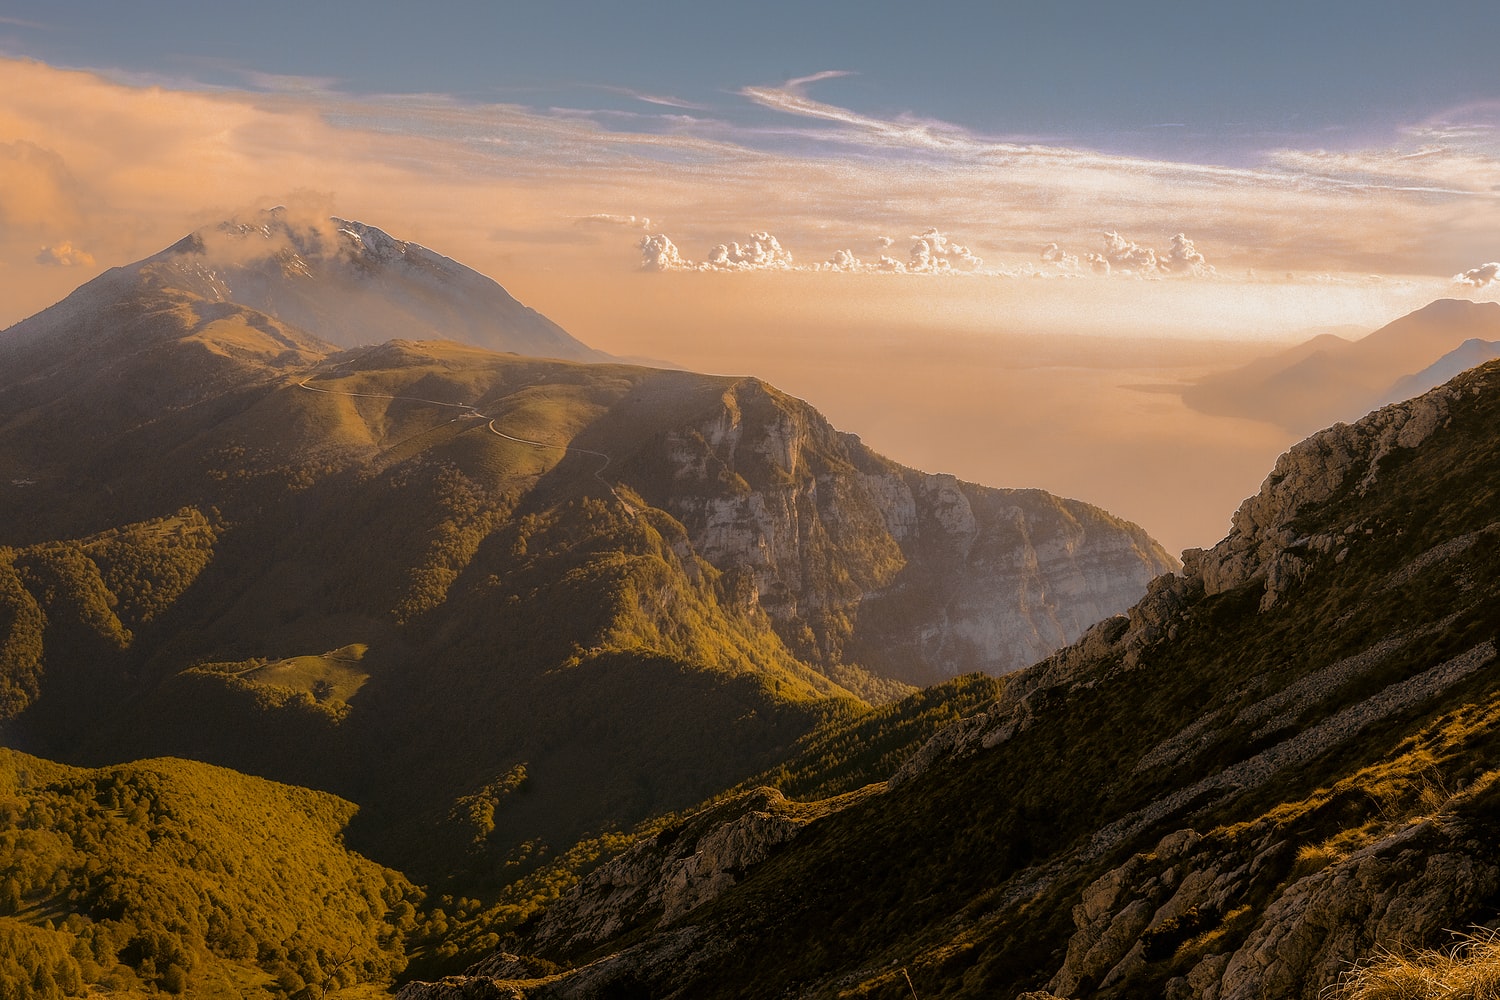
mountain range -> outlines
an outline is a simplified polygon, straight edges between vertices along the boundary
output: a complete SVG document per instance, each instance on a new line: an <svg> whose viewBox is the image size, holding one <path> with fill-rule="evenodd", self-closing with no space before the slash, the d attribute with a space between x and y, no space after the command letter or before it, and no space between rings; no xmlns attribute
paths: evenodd
<svg viewBox="0 0 1500 1000"><path fill-rule="evenodd" d="M108 272L0 336L0 995L369 998L394 987L405 1000L595 997L1329 997L1433 996L1500 959L1486 935L1456 957L1419 952L1463 928L1500 926L1500 851L1495 848L1500 577L1500 361L1311 436L1283 455L1221 543L1174 560L1134 524L1038 490L993 489L898 466L762 380L658 370L603 360L463 265L355 222L302 223L279 214L209 228L142 262ZM1438 302L1344 349L1327 342L1239 378L1285 388L1337 355L1354 371L1430 372L1483 354L1491 310Z"/></svg>
<svg viewBox="0 0 1500 1000"><path fill-rule="evenodd" d="M15 787L20 817L126 760L181 758L239 772L320 790L358 807L319 829L389 868L443 889L418 921L397 914L400 893L371 908L387 952L396 933L416 935L412 953L432 967L448 947L435 927L471 908L441 901L460 891L495 896L524 878L546 878L581 839L615 836L789 762L805 745L892 717L884 706L938 680L1023 667L1139 599L1150 579L1179 565L1139 528L1092 506L1036 490L997 490L898 466L831 426L811 406L760 381L605 363L488 280L439 255L352 221L298 228L275 212L257 224L210 227L137 264L109 270L56 305L0 334L0 724L5 744L39 761ZM270 993L288 970L310 988L339 959L329 948L260 959L205 932L138 947L124 929L117 949L94 956L99 976L191 992L247 975ZM64 861L45 879L17 876L16 914L74 913L80 934L120 917L79 867ZM966 695L890 723L907 738L930 731L988 688L965 680ZM389 337L439 331L485 344ZM108 827L110 814L86 813L79 828ZM894 747L850 772L875 773Z"/></svg>
<svg viewBox="0 0 1500 1000"><path fill-rule="evenodd" d="M1335 334L1322 334L1292 348L1231 371L1210 376L1181 391L1184 402L1202 413L1265 420L1302 435L1339 421L1352 422L1378 406L1405 399L1435 387L1464 370L1500 354L1500 303L1447 299L1436 301L1352 342Z"/></svg>

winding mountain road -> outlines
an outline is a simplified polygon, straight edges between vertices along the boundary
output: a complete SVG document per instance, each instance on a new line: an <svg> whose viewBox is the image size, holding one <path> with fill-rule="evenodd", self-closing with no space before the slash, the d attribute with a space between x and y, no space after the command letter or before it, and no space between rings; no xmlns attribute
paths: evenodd
<svg viewBox="0 0 1500 1000"><path fill-rule="evenodd" d="M633 518L637 515L636 509L621 496L610 482L603 477L603 473L613 460L609 454L570 445L560 445L517 437L503 432L496 425L497 418L483 413L471 404L443 401L400 395L354 392L314 386L308 384L315 376L309 375L297 383L299 388L313 392L354 397L409 401L464 411L454 421L469 418L486 420L488 430L499 437L512 442L543 449L555 450L600 458L604 461L593 472L593 477L604 486L627 514Z"/></svg>

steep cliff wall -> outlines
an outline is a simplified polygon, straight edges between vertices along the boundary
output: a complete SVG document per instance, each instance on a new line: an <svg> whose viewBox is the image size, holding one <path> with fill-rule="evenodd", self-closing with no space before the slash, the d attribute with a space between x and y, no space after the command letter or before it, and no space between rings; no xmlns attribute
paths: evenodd
<svg viewBox="0 0 1500 1000"><path fill-rule="evenodd" d="M725 573L728 596L765 611L794 652L824 666L851 662L879 675L921 684L976 670L1002 674L1028 665L1081 635L1093 622L1130 607L1153 577L1177 567L1175 561L1140 528L1089 505L1036 490L993 489L908 469L880 457L851 435L839 434L813 408L752 378L732 384L711 406L660 437L651 464L670 470L670 478L639 482L642 495L683 522L698 554Z"/></svg>

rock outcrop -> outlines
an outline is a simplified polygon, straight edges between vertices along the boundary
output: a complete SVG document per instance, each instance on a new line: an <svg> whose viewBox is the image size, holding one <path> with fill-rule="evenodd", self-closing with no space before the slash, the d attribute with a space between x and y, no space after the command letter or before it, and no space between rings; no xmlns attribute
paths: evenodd
<svg viewBox="0 0 1500 1000"><path fill-rule="evenodd" d="M578 886L545 913L531 938L545 949L570 954L585 951L647 922L661 928L674 925L697 908L722 894L779 846L794 838L818 811L796 806L774 789L760 788L640 843L587 876Z"/></svg>
<svg viewBox="0 0 1500 1000"><path fill-rule="evenodd" d="M1229 536L1207 551L1189 550L1184 553L1185 574L1200 579L1207 595L1222 593L1259 576L1266 581L1262 609L1272 607L1285 589L1306 574L1311 555L1343 549L1359 533L1376 530L1374 526L1350 525L1345 531L1310 535L1297 532L1297 519L1343 489L1368 490L1378 479L1381 461L1398 449L1411 449L1420 445L1446 420L1453 395L1464 390L1442 386L1422 396L1377 410L1354 424L1337 424L1304 440L1282 455L1260 490L1236 511Z"/></svg>
<svg viewBox="0 0 1500 1000"><path fill-rule="evenodd" d="M1267 996L1316 1000L1358 962L1389 942L1429 942L1444 929L1467 926L1500 888L1500 852L1475 822L1462 816L1461 805L1456 813L1415 821L1339 860L1306 853L1307 860L1287 866L1298 850L1267 827L1241 845L1206 839L1190 829L1168 835L1149 853L1136 855L1090 884L1073 910L1076 931L1048 988L1060 996L1086 995L1118 987L1150 962L1161 960L1195 939L1203 940L1247 908L1244 901L1269 894L1271 899L1241 942L1195 956L1184 974L1167 982L1166 996L1183 1000L1255 1000Z"/></svg>
<svg viewBox="0 0 1500 1000"><path fill-rule="evenodd" d="M487 976L474 975L448 977L436 982L412 982L403 987L396 995L398 1000L524 1000L528 993L520 986L510 985Z"/></svg>

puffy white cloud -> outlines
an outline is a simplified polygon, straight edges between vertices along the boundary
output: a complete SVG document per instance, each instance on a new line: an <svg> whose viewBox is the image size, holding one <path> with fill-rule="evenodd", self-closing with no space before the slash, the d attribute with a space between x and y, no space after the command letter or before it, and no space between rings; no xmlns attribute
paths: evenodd
<svg viewBox="0 0 1500 1000"><path fill-rule="evenodd" d="M793 268L793 256L774 236L766 232L751 233L747 243L742 245L736 242L717 245L702 263L701 268L711 270L750 270L765 269L788 270Z"/></svg>
<svg viewBox="0 0 1500 1000"><path fill-rule="evenodd" d="M43 265L69 267L75 266L84 267L92 267L95 263L94 257L89 253L73 246L70 242L65 241L56 245L41 248L34 258L36 262Z"/></svg>
<svg viewBox="0 0 1500 1000"><path fill-rule="evenodd" d="M914 238L907 267L908 271L917 273L955 270L976 271L982 267L983 261L966 247L953 242L935 228L929 228Z"/></svg>
<svg viewBox="0 0 1500 1000"><path fill-rule="evenodd" d="M642 271L739 271L754 270L821 271L842 273L971 274L1010 278L1031 277L1132 276L1158 279L1177 276L1206 276L1216 274L1194 242L1183 233L1173 234L1164 250L1134 242L1116 231L1104 232L1101 252L1075 253L1053 242L1046 245L1038 256L1046 267L1030 263L987 266L973 250L933 226L912 237L909 253L904 259L881 251L891 248L896 241L884 235L872 241L878 252L862 257L851 247L842 247L817 263L797 263L792 252L769 232L752 233L746 242L719 243L701 260L687 259L665 234L648 235L637 244L642 253Z"/></svg>
<svg viewBox="0 0 1500 1000"><path fill-rule="evenodd" d="M1475 288L1482 288L1500 281L1500 262L1490 262L1453 276L1453 282L1468 285Z"/></svg>
<svg viewBox="0 0 1500 1000"><path fill-rule="evenodd" d="M653 271L666 271L687 269L692 267L691 263L684 260L675 244L664 234L653 234L642 238L637 245L642 253L642 270Z"/></svg>
<svg viewBox="0 0 1500 1000"><path fill-rule="evenodd" d="M1202 275L1214 273L1213 267L1207 263L1203 255L1197 249L1193 241L1180 232L1171 237L1170 248L1166 254L1159 257L1158 264L1165 270L1171 273Z"/></svg>
<svg viewBox="0 0 1500 1000"><path fill-rule="evenodd" d="M1128 275L1141 277L1186 276L1207 276L1216 273L1192 240L1180 232L1171 237L1168 248L1161 250L1135 242L1116 231L1107 231L1102 234L1103 248L1101 252L1087 252L1080 257L1053 243L1049 243L1040 254L1040 260L1053 264L1064 273L1080 273L1086 269L1099 276Z"/></svg>
<svg viewBox="0 0 1500 1000"><path fill-rule="evenodd" d="M733 242L717 244L702 261L693 261L684 257L672 241L664 234L655 234L642 238L637 245L642 253L642 270L654 271L696 270L700 271L789 270L796 269L792 254L769 232L752 233L746 243Z"/></svg>
<svg viewBox="0 0 1500 1000"><path fill-rule="evenodd" d="M748 241L717 244L700 262L685 258L664 233L644 237L637 245L642 252L642 269L649 271L695 270L700 271L733 271L758 270L912 273L934 274L979 273L1014 276L1012 270L984 270L982 259L967 246L957 243L936 228L929 228L913 237L908 259L902 260L882 252L873 259L861 259L851 247L839 249L820 263L798 264L790 250L781 244L777 237L767 232L751 233ZM873 242L880 250L889 248L897 241L882 235Z"/></svg>
<svg viewBox="0 0 1500 1000"><path fill-rule="evenodd" d="M1138 274L1152 275L1159 270L1159 261L1155 250L1136 243L1113 231L1107 231L1103 235L1105 249L1103 255L1113 269L1126 270Z"/></svg>
<svg viewBox="0 0 1500 1000"><path fill-rule="evenodd" d="M868 266L850 249L839 249L828 260L816 266L816 269L843 272L850 272L864 270Z"/></svg>
<svg viewBox="0 0 1500 1000"><path fill-rule="evenodd" d="M1040 260L1055 264L1060 270L1068 272L1077 272L1080 268L1080 261L1078 256L1062 249L1056 242L1048 244L1040 254Z"/></svg>

